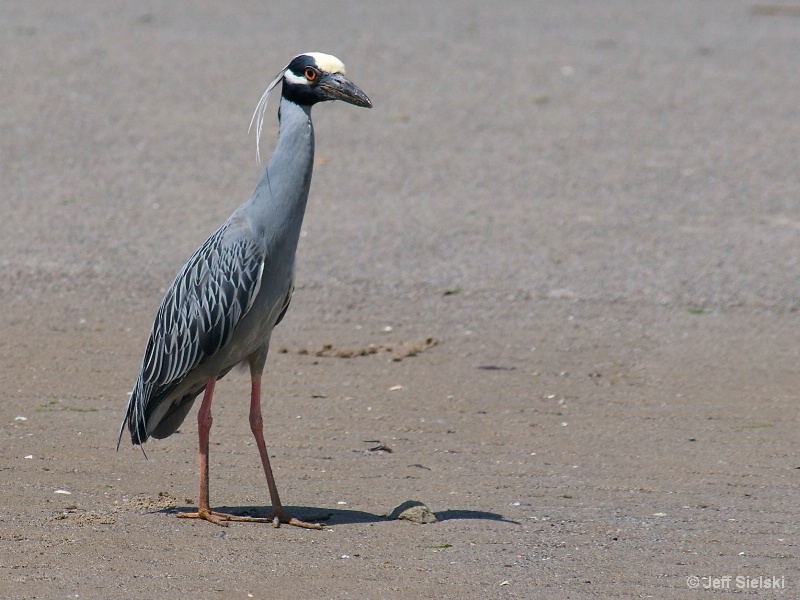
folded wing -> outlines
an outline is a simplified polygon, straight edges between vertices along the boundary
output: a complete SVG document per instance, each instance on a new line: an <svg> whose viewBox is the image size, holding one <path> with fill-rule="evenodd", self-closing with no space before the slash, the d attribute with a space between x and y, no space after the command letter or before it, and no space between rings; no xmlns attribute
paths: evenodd
<svg viewBox="0 0 800 600"><path fill-rule="evenodd" d="M244 236L226 236L228 223L208 239L192 256L179 273L164 298L156 316L144 356L141 370L130 399L123 427L127 423L134 443L143 443L158 425L149 421L156 409L188 374L224 347L241 320L251 308L260 288L265 256L263 249Z"/></svg>

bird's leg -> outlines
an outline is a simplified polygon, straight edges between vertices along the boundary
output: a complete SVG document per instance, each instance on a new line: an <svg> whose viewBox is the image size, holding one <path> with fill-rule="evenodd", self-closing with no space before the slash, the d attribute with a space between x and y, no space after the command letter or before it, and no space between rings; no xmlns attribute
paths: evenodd
<svg viewBox="0 0 800 600"><path fill-rule="evenodd" d="M305 528L322 529L321 525L313 523L307 523L287 515L282 506L270 464L263 434L263 421L261 410L260 392L261 388L261 376L252 375L250 418L250 425L258 447L271 499L272 509L270 519L276 528L282 523Z"/></svg>
<svg viewBox="0 0 800 600"><path fill-rule="evenodd" d="M288 517L283 510L274 481L266 452L262 430L262 419L260 409L260 377L254 381L255 397L253 401L257 409L254 416L251 404L251 423L261 454L267 478L273 505L273 511L269 518L252 517L229 514L211 510L209 498L209 464L208 460L209 450L210 429L212 424L211 405L216 379L212 378L206 385L204 396L198 415L199 460L200 466L200 488L198 506L198 511L190 513L178 513L178 518L193 518L202 519L221 526L227 526L229 521L246 522L273 523L276 527L281 522L308 528L321 529L321 525L305 523L296 519ZM258 428L253 427L254 422L258 422Z"/></svg>
<svg viewBox="0 0 800 600"><path fill-rule="evenodd" d="M271 522L271 519L246 517L213 511L210 509L209 492L209 464L208 459L209 449L210 429L212 424L211 405L216 379L212 378L206 385L204 396L198 415L199 458L200 468L200 488L197 512L189 513L178 513L178 518L196 518L206 520L217 525L226 526L228 521Z"/></svg>
<svg viewBox="0 0 800 600"><path fill-rule="evenodd" d="M212 377L207 384L198 416L199 455L200 471L200 492L198 504L198 511L194 513L180 513L176 516L183 518L201 518L216 524L226 526L226 515L219 515L211 511L209 503L209 465L208 461L210 428L212 423L211 406L216 379Z"/></svg>
<svg viewBox="0 0 800 600"><path fill-rule="evenodd" d="M207 384L201 406L198 415L199 458L200 470L200 486L198 507L200 512L210 513L209 484L209 447L210 429L213 421L211 413L211 404L216 381L215 379L211 379Z"/></svg>

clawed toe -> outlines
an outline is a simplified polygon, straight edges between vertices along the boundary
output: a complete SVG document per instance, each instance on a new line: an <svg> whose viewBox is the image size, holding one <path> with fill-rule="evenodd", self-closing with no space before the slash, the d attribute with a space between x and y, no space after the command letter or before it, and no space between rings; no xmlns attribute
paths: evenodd
<svg viewBox="0 0 800 600"><path fill-rule="evenodd" d="M306 522L293 517L289 517L284 511L273 511L271 518L273 527L279 528L281 524L285 524L302 528L320 530L322 529L322 525L318 523ZM323 520L328 518L328 516L323 516L322 518L312 520Z"/></svg>
<svg viewBox="0 0 800 600"><path fill-rule="evenodd" d="M273 510L270 516L266 518L262 517L256 517L242 516L205 509L199 509L195 512L182 512L177 514L177 518L184 518L201 519L220 526L227 527L229 522L272 523L273 527L278 528L282 524L308 529L322 530L322 525L318 523L302 521L288 515L282 510ZM321 516L312 518L313 521L329 519L330 515L323 515Z"/></svg>

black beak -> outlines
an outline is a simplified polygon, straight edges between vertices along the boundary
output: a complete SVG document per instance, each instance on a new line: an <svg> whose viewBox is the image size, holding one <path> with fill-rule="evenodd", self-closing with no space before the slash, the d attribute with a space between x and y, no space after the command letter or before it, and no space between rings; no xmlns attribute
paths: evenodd
<svg viewBox="0 0 800 600"><path fill-rule="evenodd" d="M373 106L371 101L364 92L340 73L335 73L331 74L326 74L319 83L319 87L325 91L326 96L325 100L340 100L361 107L370 108Z"/></svg>

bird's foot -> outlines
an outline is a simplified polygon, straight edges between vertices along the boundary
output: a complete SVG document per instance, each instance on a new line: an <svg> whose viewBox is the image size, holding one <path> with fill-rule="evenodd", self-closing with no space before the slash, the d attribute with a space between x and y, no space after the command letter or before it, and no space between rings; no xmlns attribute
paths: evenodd
<svg viewBox="0 0 800 600"><path fill-rule="evenodd" d="M273 527L279 527L283 524L309 529L313 529L322 530L322 525L315 523L302 521L296 518L288 516L282 509L276 510L274 508L269 517L254 517L224 513L207 509L198 509L198 512L182 512L177 514L177 518L185 518L202 519L217 525L227 527L229 522L272 523ZM322 515L317 517L312 517L310 520L314 521L319 520L327 520L331 515Z"/></svg>
<svg viewBox="0 0 800 600"><path fill-rule="evenodd" d="M322 530L322 525L318 523L308 522L302 521L296 518L288 516L283 509L273 509L269 519L268 519L277 529L282 524L286 524L303 528ZM309 520L327 520L331 515L322 515L320 516L313 517Z"/></svg>
<svg viewBox="0 0 800 600"><path fill-rule="evenodd" d="M272 522L272 518L263 518L243 516L219 512L208 509L198 509L198 512L182 512L177 514L177 518L187 518L202 519L214 524L227 527L229 521L244 522L268 523Z"/></svg>

